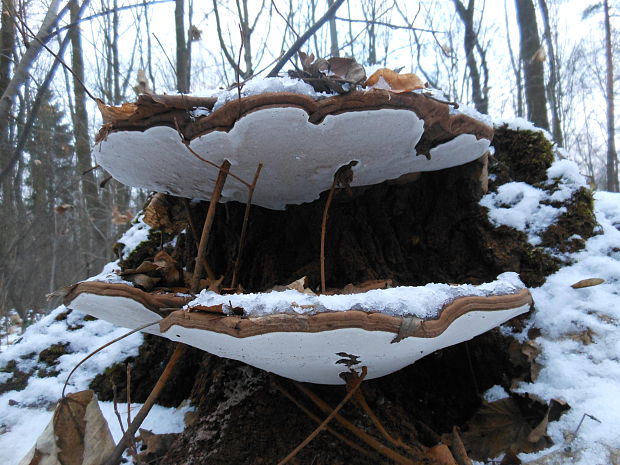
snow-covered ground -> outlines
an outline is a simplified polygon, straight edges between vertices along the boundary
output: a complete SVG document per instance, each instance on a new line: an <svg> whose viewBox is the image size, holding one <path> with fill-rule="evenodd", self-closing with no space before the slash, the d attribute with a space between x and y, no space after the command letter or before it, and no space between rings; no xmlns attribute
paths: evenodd
<svg viewBox="0 0 620 465"><path fill-rule="evenodd" d="M579 465L605 465L612 463L611 454L620 448L620 262L620 194L600 192L595 195L596 214L602 233L589 239L584 250L567 256L571 263L548 278L543 286L531 290L537 306L529 325L519 337L526 339L527 329L533 325L543 332L537 340L542 350L538 360L544 366L535 383L519 385L519 391L533 393L545 399L562 398L572 407L559 421L549 425L549 432L556 446L532 456L522 456L524 463L544 455L565 453L567 433L574 432L585 413L594 417L599 421L586 417L575 438L570 444L572 451L558 462ZM65 379L75 364L93 349L127 332L104 321L86 321L74 311L65 319L55 319L66 310L62 306L27 329L19 342L3 348L0 354L0 370L13 359L22 371L29 371L43 366L38 360L38 353L54 344L69 343L68 353L58 358L58 365L53 368L61 373L53 377L31 376L25 389L0 394L0 464L16 465L31 447L53 414L48 409L59 399ZM68 392L87 389L89 382L106 367L136 354L142 339L142 335L134 334L93 357L78 369L69 383ZM182 431L185 409L176 410L155 407L143 426L157 433ZM117 441L120 436L120 430L110 402L100 404ZM553 164L549 177L561 172L568 190L571 180L578 185L569 166ZM598 286L574 289L570 285L585 278L601 278L606 281ZM502 398L502 389L496 388L487 395L491 399ZM0 383L7 381L11 375L0 373ZM535 243L535 228L527 231ZM532 202L521 206L536 209L536 204ZM511 202L497 202L504 208ZM126 411L126 405L120 404L121 413Z"/></svg>

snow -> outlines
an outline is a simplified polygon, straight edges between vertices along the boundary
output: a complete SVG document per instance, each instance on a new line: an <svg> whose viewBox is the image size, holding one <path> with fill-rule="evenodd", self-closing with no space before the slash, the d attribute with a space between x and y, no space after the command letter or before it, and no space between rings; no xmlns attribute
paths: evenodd
<svg viewBox="0 0 620 465"><path fill-rule="evenodd" d="M529 242L535 246L541 243L540 235L562 214L566 212L566 208L562 206L555 206L551 203L566 202L580 188L586 186L585 178L579 173L578 167L574 162L567 160L560 160L553 163L547 171L547 181L548 191L523 182L512 182L501 185L496 192L489 193L481 199L480 204L489 209L488 217L495 226L505 225L514 228L527 234Z"/></svg>
<svg viewBox="0 0 620 465"><path fill-rule="evenodd" d="M557 450L565 448L564 433L574 431L584 414L594 415L600 423L586 417L571 447L578 452L570 463L582 465L611 463L609 448L620 448L620 402L617 397L620 390L620 246L620 193L597 192L595 196L596 216L603 229L603 234L589 238L583 251L572 254L573 264L563 268L547 279L543 286L531 290L536 304L536 310L531 317L530 324L520 336L524 339L530 326L541 328L542 336L535 340L540 344L542 354L538 360L544 366L536 381L530 384L522 383L519 387L519 392L530 392L546 400L562 397L572 408L558 422L549 424L549 431ZM605 279L605 283L594 287L574 289L569 286L580 280L593 277ZM548 450L522 457L529 459L550 453ZM594 342L589 344L585 334L590 334Z"/></svg>
<svg viewBox="0 0 620 465"><path fill-rule="evenodd" d="M431 149L431 160L415 151L415 147L424 132L424 122L412 111L389 109L349 112L328 116L318 124L309 123L306 110L293 107L260 109L242 117L229 132L213 131L191 141L191 148L202 157L220 166L225 158L232 164L231 172L247 181L251 180L259 163L264 164L252 202L270 209L284 209L287 204L298 204L315 200L332 185L334 173L341 167L356 159L359 163L354 169L353 186L373 185L412 172L433 171L463 164L483 156L491 141L466 134ZM176 129L159 126L143 131L113 132L92 151L98 163L124 184L183 197L209 200L218 170L192 154L180 139ZM247 187L229 176L222 193L222 202L235 201L246 203ZM121 242L132 239L124 237Z"/></svg>
<svg viewBox="0 0 620 465"><path fill-rule="evenodd" d="M222 295L204 289L186 308L190 308L197 305L210 306L224 304L224 311L232 307L242 307L248 316L259 316L278 313L292 312L302 314L329 310L334 311L356 310L380 312L384 314L399 316L414 316L428 319L437 317L442 308L459 297L472 296L485 296L513 294L525 287L516 273L507 272L499 275L495 281L477 286L469 285L455 285L432 283L419 287L407 286L372 290L364 293L333 295L309 295L296 290L274 291L267 293Z"/></svg>
<svg viewBox="0 0 620 465"><path fill-rule="evenodd" d="M538 132L541 132L545 138L552 142L554 141L550 133L546 130L538 127L533 123L521 117L513 117L515 118L505 119L501 118L497 119L494 119L494 126L496 127L507 126L508 129L516 131L523 130Z"/></svg>
<svg viewBox="0 0 620 465"><path fill-rule="evenodd" d="M241 89L241 98L271 92L275 93L290 92L308 96L317 100L323 98L330 97L331 94L316 92L312 86L299 79L295 79L287 76L282 76L278 77L255 77L246 82ZM214 106L213 111L215 111L227 103L231 101L239 98L239 92L236 87L232 89L216 92L212 94L218 98Z"/></svg>
<svg viewBox="0 0 620 465"><path fill-rule="evenodd" d="M38 353L54 344L68 344L67 353L58 358L58 364L50 369L61 372L56 376L39 378L35 373L29 377L27 386L21 391L9 391L0 395L0 463L9 465L16 464L27 453L50 420L52 413L49 409L60 399L63 385L69 373L77 363L89 353L105 343L126 333L126 329L114 326L102 320L87 321L77 312L72 312L65 320L57 321L56 317L67 310L64 306L60 306L38 322L29 327L24 333L21 341L6 348L0 355L0 370L13 359L20 371L27 372L47 367L38 361ZM68 385L67 393L86 389L95 376L111 365L138 354L138 348L143 339L142 334L136 333L108 347L85 362L73 375ZM145 423L145 427L157 433L179 431L183 429L183 416L186 410L176 410L156 407ZM120 429L110 403L102 403L101 407L117 441L120 437ZM120 404L121 410L126 410L126 405ZM1 381L6 381L7 376L3 374ZM136 404L132 407L136 410L140 406Z"/></svg>
<svg viewBox="0 0 620 465"><path fill-rule="evenodd" d="M140 214L132 223L132 227L123 234L117 242L123 244L124 248L122 249L120 259L122 260L126 259L133 250L142 242L147 240L151 227L144 222L144 215Z"/></svg>

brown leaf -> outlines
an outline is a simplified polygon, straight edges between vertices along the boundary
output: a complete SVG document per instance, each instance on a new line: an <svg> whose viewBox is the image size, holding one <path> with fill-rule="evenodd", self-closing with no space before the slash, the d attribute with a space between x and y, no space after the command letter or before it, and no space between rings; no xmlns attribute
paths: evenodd
<svg viewBox="0 0 620 465"><path fill-rule="evenodd" d="M472 465L472 462L468 455L465 447L462 441L458 427L454 426L452 431L451 446L450 448L455 459L458 465Z"/></svg>
<svg viewBox="0 0 620 465"><path fill-rule="evenodd" d="M428 450L427 454L439 464L442 465L458 465L448 447L444 444L437 444Z"/></svg>
<svg viewBox="0 0 620 465"><path fill-rule="evenodd" d="M154 264L158 266L161 275L166 285L170 286L178 283L181 279L181 271L177 264L176 260L165 251L163 250L157 253L154 258Z"/></svg>
<svg viewBox="0 0 620 465"><path fill-rule="evenodd" d="M226 315L225 314L223 310L223 304L216 304L218 305L208 306L198 305L190 307L189 310L191 312L197 312Z"/></svg>
<svg viewBox="0 0 620 465"><path fill-rule="evenodd" d="M384 88L387 83L387 89L397 93L408 92L418 89L422 89L426 86L417 75L412 73L404 74L399 74L392 70L387 68L383 68L378 70L366 80L365 87Z"/></svg>
<svg viewBox="0 0 620 465"><path fill-rule="evenodd" d="M327 60L329 67L330 77L335 77L344 81L354 84L362 83L366 78L366 73L364 67L353 58L333 57Z"/></svg>
<svg viewBox="0 0 620 465"><path fill-rule="evenodd" d="M515 453L511 450L507 451L502 460L500 464L501 465L520 465L523 463L522 462Z"/></svg>
<svg viewBox="0 0 620 465"><path fill-rule="evenodd" d="M128 223L133 219L134 215L132 211L128 209L125 213L121 213L116 205L114 205L112 211L112 224L124 224Z"/></svg>
<svg viewBox="0 0 620 465"><path fill-rule="evenodd" d="M580 342L585 345L593 344L594 340L594 336L597 334L590 328L588 328L580 332L571 333L567 336L571 339L575 341Z"/></svg>
<svg viewBox="0 0 620 465"><path fill-rule="evenodd" d="M533 429L513 398L506 398L490 403L485 402L468 423L468 431L462 434L462 438L471 458L475 460L483 460L495 457L510 449L520 452L534 452L549 446L550 441L545 434L539 435L539 431L532 433ZM530 434L532 439L537 441L530 441Z"/></svg>
<svg viewBox="0 0 620 465"><path fill-rule="evenodd" d="M138 454L141 463L157 463L171 447L174 441L179 437L180 433L154 434L150 430L140 429L140 433L139 438L143 444L144 450Z"/></svg>
<svg viewBox="0 0 620 465"><path fill-rule="evenodd" d="M101 100L97 98L96 102L104 123L111 123L113 124L120 121L127 121L135 114L139 107L134 103L123 103L120 107L108 106Z"/></svg>
<svg viewBox="0 0 620 465"><path fill-rule="evenodd" d="M600 278L590 278L582 280L581 280L571 285L572 288L576 289L590 287L602 284L606 281L605 280Z"/></svg>
<svg viewBox="0 0 620 465"><path fill-rule="evenodd" d="M152 290L159 282L162 279L149 276L146 274L137 273L139 274L132 274L123 278L128 281L134 283L138 287L142 288L143 290L148 291Z"/></svg>
<svg viewBox="0 0 620 465"><path fill-rule="evenodd" d="M54 412L53 418L39 437L31 451L22 460L19 465L38 465L42 463L49 465L76 465L99 464L114 450L114 442L110 433L107 423L100 410L93 391L88 390L70 394L65 398L60 400Z"/></svg>

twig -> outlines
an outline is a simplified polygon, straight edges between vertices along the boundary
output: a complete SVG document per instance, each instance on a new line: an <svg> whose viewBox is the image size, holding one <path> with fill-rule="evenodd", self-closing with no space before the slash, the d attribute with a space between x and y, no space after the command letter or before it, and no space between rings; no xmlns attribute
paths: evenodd
<svg viewBox="0 0 620 465"><path fill-rule="evenodd" d="M317 423L321 425L322 420L308 409L282 386L273 380L272 381L272 386L279 391L292 402L310 418ZM335 437L350 447L366 456L372 455L366 450L333 429L333 428L326 426L326 430L331 433Z"/></svg>
<svg viewBox="0 0 620 465"><path fill-rule="evenodd" d="M324 295L326 291L325 266L325 247L326 227L328 218L328 214L330 206L332 202L336 186L338 181L335 175L326 201L323 213L321 233L320 256L321 291Z"/></svg>
<svg viewBox="0 0 620 465"><path fill-rule="evenodd" d="M426 92L421 93L426 97L439 103L450 105L457 109L459 108L459 104L457 102L441 100L434 97L428 93Z"/></svg>
<svg viewBox="0 0 620 465"><path fill-rule="evenodd" d="M413 448L407 444L403 442L401 438L395 438L388 432L372 409L369 406L361 390L358 390L355 396L355 400L359 405L368 415L375 426L386 440L391 443L395 446L400 447L410 452L413 452Z"/></svg>
<svg viewBox="0 0 620 465"><path fill-rule="evenodd" d="M48 47L31 29L22 18L18 15L13 15L28 32L32 37L35 40L53 56L74 78L82 87L90 99L96 102L98 100L88 89L84 83L76 74L71 67L68 66L61 57ZM80 11L84 10L86 5L91 1L87 0L81 5Z"/></svg>
<svg viewBox="0 0 620 465"><path fill-rule="evenodd" d="M132 438L148 414L154 403L166 384L171 374L174 367L185 351L186 347L184 344L178 343L173 353L164 370L160 376L150 394L131 424L129 425L127 430L113 451L102 465L119 465L121 457L129 442L130 438Z"/></svg>
<svg viewBox="0 0 620 465"><path fill-rule="evenodd" d="M226 181L227 175L231 165L229 161L225 160L222 164L216 181L210 202L209 207L203 228L198 249L194 272L192 280L192 292L197 293L200 287L200 279L205 266L205 260L207 244L210 232L213 222L217 205L220 199L222 190Z"/></svg>
<svg viewBox="0 0 620 465"><path fill-rule="evenodd" d="M169 63L175 75L177 74L176 69L176 68L172 62L162 44L159 39L155 33L152 33L152 34L156 40L160 47L162 51Z"/></svg>
<svg viewBox="0 0 620 465"><path fill-rule="evenodd" d="M191 148L187 142L182 141L187 148L195 157L204 162L222 171L222 167L211 161L201 156L195 151ZM251 188L251 184L241 178L230 171L228 167L224 171L225 173L238 181L248 188ZM179 134L181 134L180 132L179 130Z"/></svg>
<svg viewBox="0 0 620 465"><path fill-rule="evenodd" d="M344 427L363 441L379 453L389 458L400 465L416 465L416 462L402 455L381 443L373 437L363 431L341 416L337 414L334 418ZM296 387L309 397L315 404L318 407L326 413L332 411L331 407L319 398L311 391L301 383L293 381ZM420 464L425 457L415 457Z"/></svg>
<svg viewBox="0 0 620 465"><path fill-rule="evenodd" d="M391 29L399 29L412 30L421 32L438 33L445 33L445 31L440 31L431 29L421 28L410 26L395 25L390 23L380 21L360 19L355 19L339 17L336 16L334 19L347 22L354 23L360 23L378 25L387 27Z"/></svg>
<svg viewBox="0 0 620 465"><path fill-rule="evenodd" d="M187 216L188 216L188 221L193 239L197 248L200 235L192 214L190 201L186 198L182 198L183 203L185 207ZM205 269L210 280L217 279L213 271L205 259Z"/></svg>
<svg viewBox="0 0 620 465"><path fill-rule="evenodd" d="M336 0L328 9L324 15L314 24L300 37L297 39L291 47L277 63L267 76L270 77L276 77L288 60L294 56L310 37L316 33L322 26L326 22L333 16L334 16L339 7L344 3L344 0Z"/></svg>
<svg viewBox="0 0 620 465"><path fill-rule="evenodd" d="M281 461L280 461L278 465L285 465L319 434L338 413L355 393L356 393L367 374L367 366L362 366L362 375L356 378L350 390L342 400L332 411L324 421L286 457Z"/></svg>
<svg viewBox="0 0 620 465"><path fill-rule="evenodd" d="M146 328L154 325L159 323L159 319L157 321L143 325L105 344L98 348L94 351L89 354L79 362L71 371L67 377L63 387L62 394L62 398L65 398L65 391L68 383L71 377L76 370L80 366L89 359L96 354L105 348L133 334Z"/></svg>
<svg viewBox="0 0 620 465"><path fill-rule="evenodd" d="M252 184L249 188L248 197L245 210L242 228L239 243L237 254L234 266L231 284L231 288L236 289L238 282L238 275L246 236L252 199L258 178L263 167L262 162L258 164Z"/></svg>
<svg viewBox="0 0 620 465"><path fill-rule="evenodd" d="M592 415L588 414L589 413L584 413L577 427L573 433L573 434L576 438L578 432L582 425L586 417L590 418L590 419L594 420L599 423L603 423L601 421Z"/></svg>

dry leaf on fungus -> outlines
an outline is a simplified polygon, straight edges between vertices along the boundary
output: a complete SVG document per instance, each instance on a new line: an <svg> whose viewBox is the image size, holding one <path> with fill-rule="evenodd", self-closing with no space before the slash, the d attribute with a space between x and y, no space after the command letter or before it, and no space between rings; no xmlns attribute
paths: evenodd
<svg viewBox="0 0 620 465"><path fill-rule="evenodd" d="M444 444L437 444L428 450L427 454L439 464L442 465L458 465L448 447Z"/></svg>
<svg viewBox="0 0 620 465"><path fill-rule="evenodd" d="M387 90L398 93L403 92L409 92L418 89L422 89L426 87L422 80L417 75L412 73L400 74L388 68L383 68L378 70L366 80L365 87L382 88L382 84L388 86Z"/></svg>

